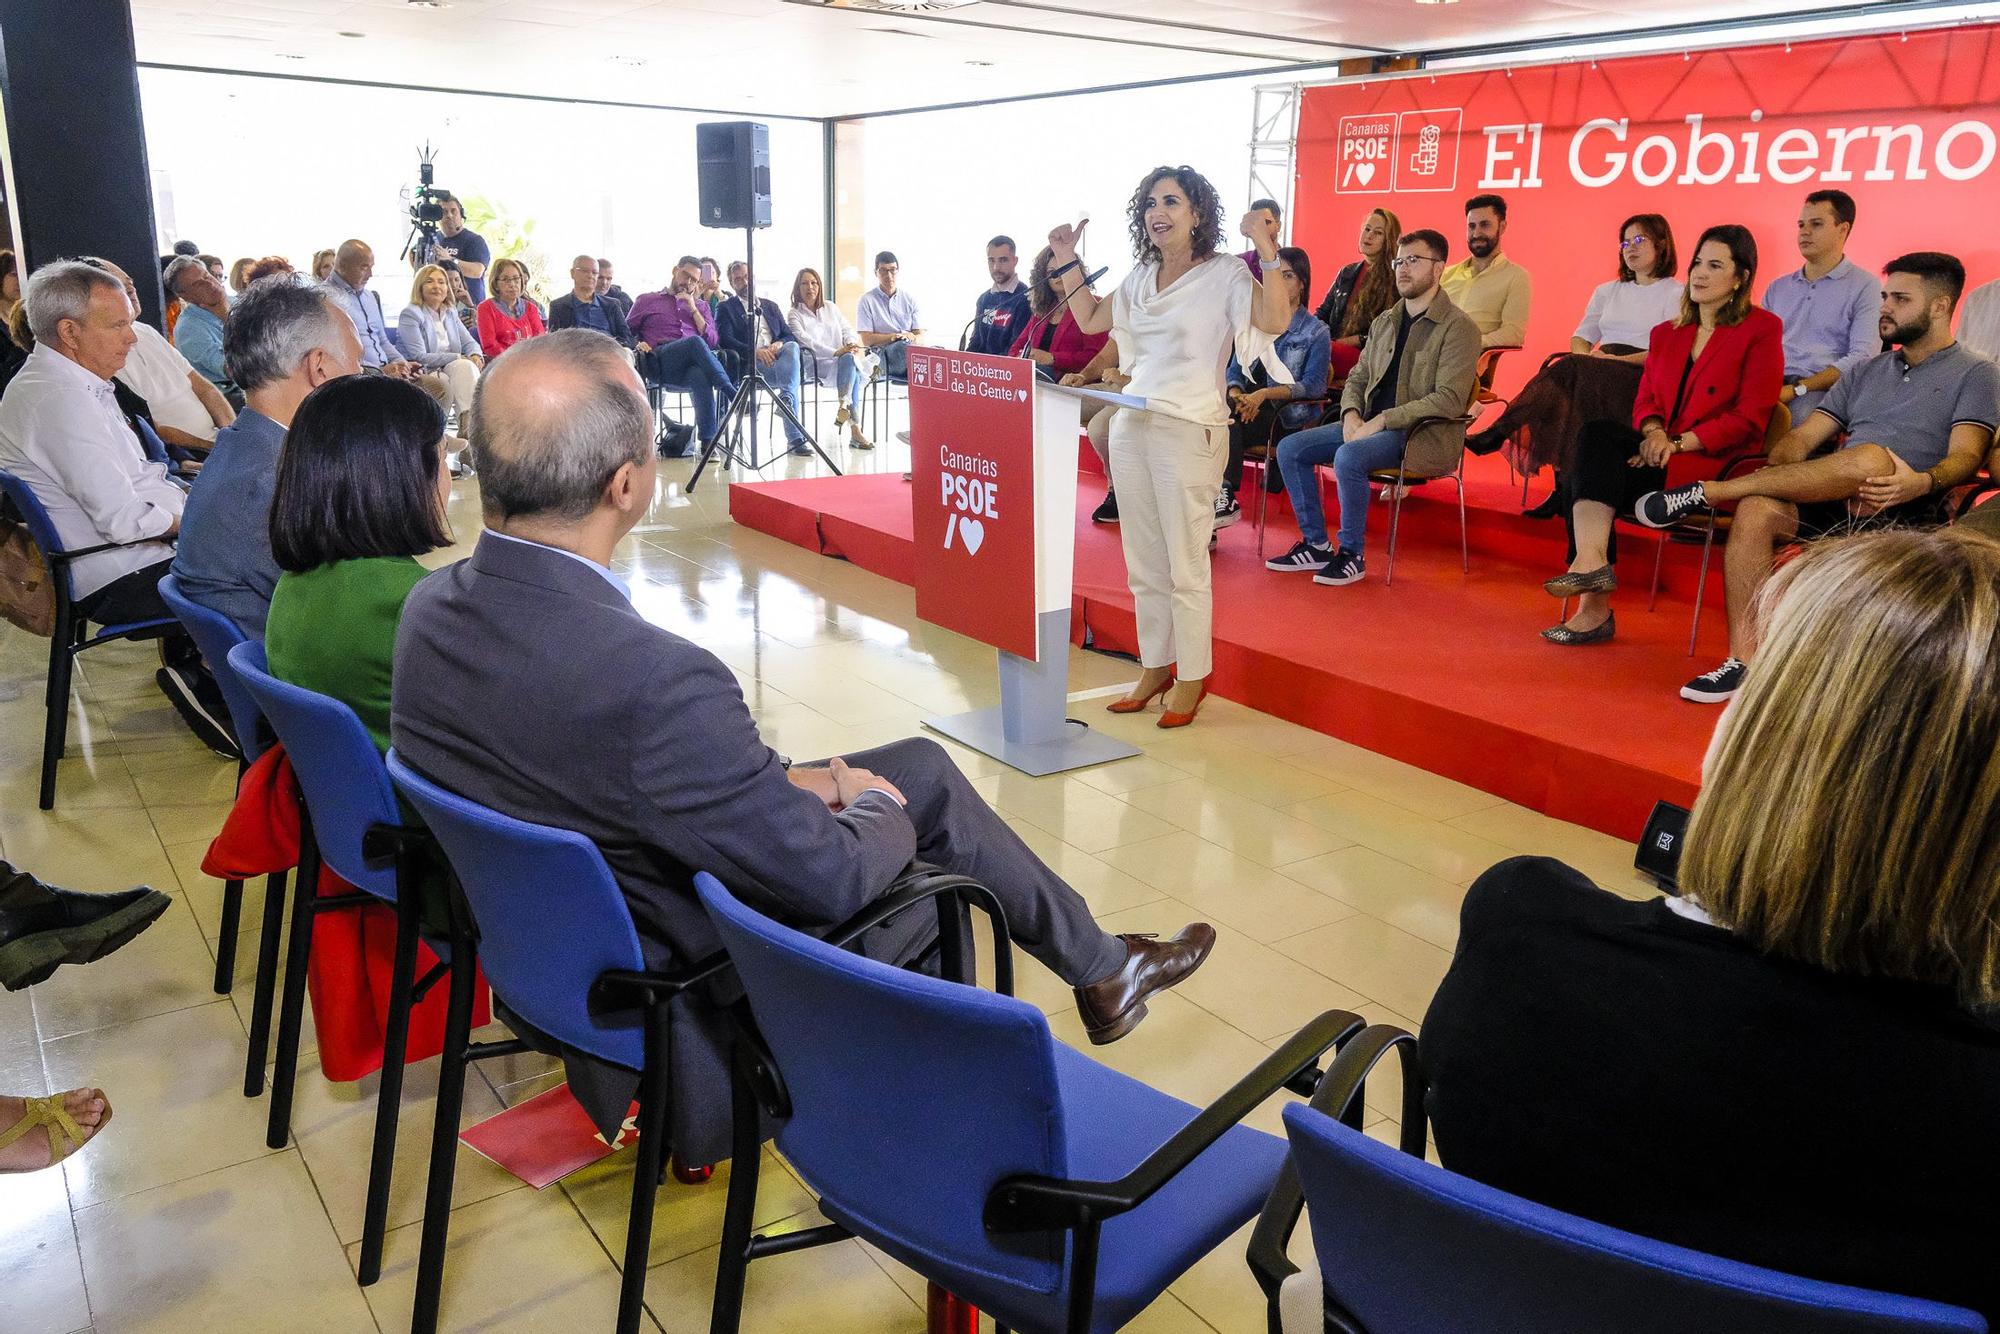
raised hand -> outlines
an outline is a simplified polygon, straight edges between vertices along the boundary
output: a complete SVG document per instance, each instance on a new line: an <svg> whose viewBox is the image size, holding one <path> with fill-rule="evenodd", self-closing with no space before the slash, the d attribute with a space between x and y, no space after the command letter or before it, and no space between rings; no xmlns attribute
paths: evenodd
<svg viewBox="0 0 2000 1334"><path fill-rule="evenodd" d="M1049 233L1047 238L1057 264L1067 263L1075 258L1077 249L1081 242L1089 221L1086 216L1073 225L1065 224L1058 226Z"/></svg>

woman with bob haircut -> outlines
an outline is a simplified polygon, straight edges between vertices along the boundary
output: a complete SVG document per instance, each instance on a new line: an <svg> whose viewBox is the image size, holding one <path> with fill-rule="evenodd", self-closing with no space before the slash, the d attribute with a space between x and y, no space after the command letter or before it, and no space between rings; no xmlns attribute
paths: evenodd
<svg viewBox="0 0 2000 1334"><path fill-rule="evenodd" d="M1208 544L1216 525L1215 503L1228 459L1229 408L1223 392L1232 350L1241 365L1252 365L1290 325L1292 312L1272 237L1257 241L1263 281L1237 256L1222 252L1222 209L1215 187L1189 166L1159 166L1142 179L1128 206L1128 228L1137 264L1111 298L1087 291L1078 250L1088 220L1058 226L1047 236L1054 265L1049 275L1084 335L1109 333L1118 350L1126 392L1147 401L1146 409L1119 411L1109 428L1109 467L1121 514L1120 534L1135 610L1143 673L1130 695L1108 706L1113 713L1139 713L1154 697L1165 696L1159 727L1188 726L1205 697L1212 663L1212 590Z"/></svg>
<svg viewBox="0 0 2000 1334"><path fill-rule="evenodd" d="M279 463L270 519L271 551L283 572L273 592L264 634L269 670L282 680L341 700L353 708L384 753L390 744L390 691L395 634L406 597L427 572L416 559L452 542L445 512L450 493L443 408L414 384L379 376L353 376L327 382L307 396L293 418Z"/></svg>
<svg viewBox="0 0 2000 1334"><path fill-rule="evenodd" d="M846 315L826 294L825 286L817 270L809 267L799 269L793 285L787 323L812 361L819 384L834 383L838 399L834 425L848 427L851 447L866 450L874 448L860 427L861 398L868 379L868 356Z"/></svg>
<svg viewBox="0 0 2000 1334"><path fill-rule="evenodd" d="M1588 423L1577 438L1573 469L1565 484L1571 559L1567 571L1543 583L1550 597L1579 599L1567 622L1542 630L1543 639L1565 647L1609 641L1616 631L1609 595L1617 588L1614 514L1627 513L1645 493L1719 475L1725 455L1762 446L1784 375L1783 326L1779 318L1753 303L1758 257L1754 236L1740 224L1710 226L1699 238L1674 319L1651 329L1628 421Z"/></svg>
<svg viewBox="0 0 2000 1334"><path fill-rule="evenodd" d="M1683 897L1630 901L1550 858L1514 858L1487 871L1466 894L1456 955L1423 1022L1421 1044L1437 1148L1445 1167L1536 1201L1649 1237L1793 1274L1969 1306L2000 1322L2000 1137L2000 664L2000 542L1949 528L1819 541L1777 574L1757 606L1760 647L1712 739L1678 871Z"/></svg>

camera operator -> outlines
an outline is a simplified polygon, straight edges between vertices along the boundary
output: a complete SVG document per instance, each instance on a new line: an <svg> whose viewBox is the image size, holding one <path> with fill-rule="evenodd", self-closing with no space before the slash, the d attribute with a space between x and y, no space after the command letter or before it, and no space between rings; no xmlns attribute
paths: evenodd
<svg viewBox="0 0 2000 1334"><path fill-rule="evenodd" d="M430 197L443 208L437 235L430 245L427 260L458 272L475 307L487 297L485 277L491 259L490 247L482 236L466 227L462 203L447 190L433 190Z"/></svg>

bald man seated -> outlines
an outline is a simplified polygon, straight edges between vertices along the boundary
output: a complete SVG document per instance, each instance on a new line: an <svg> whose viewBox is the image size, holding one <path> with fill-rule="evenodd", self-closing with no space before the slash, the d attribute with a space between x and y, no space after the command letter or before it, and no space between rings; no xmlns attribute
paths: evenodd
<svg viewBox="0 0 2000 1334"><path fill-rule="evenodd" d="M649 408L639 379L610 337L574 328L519 343L493 362L479 385L472 438L486 525L472 557L426 578L409 597L396 639L393 744L406 763L453 792L516 818L584 833L601 848L630 906L651 962L660 967L701 959L721 946L691 886L694 872L708 870L758 909L804 930L827 930L882 895L915 859L980 880L1000 899L1012 939L1070 984L1091 1042L1111 1043L1138 1025L1150 994L1179 982L1203 962L1215 940L1211 926L1192 923L1170 939L1107 934L1084 903L980 798L937 742L914 738L818 764L793 764L763 742L731 669L706 649L645 620L610 567L615 547L651 507L656 471ZM935 956L936 914L925 909L890 921L861 943L872 958L923 967ZM580 1060L566 1052L577 1094L591 1114L625 1112L632 1082L578 1082ZM552 921L562 913L559 887L551 887Z"/></svg>

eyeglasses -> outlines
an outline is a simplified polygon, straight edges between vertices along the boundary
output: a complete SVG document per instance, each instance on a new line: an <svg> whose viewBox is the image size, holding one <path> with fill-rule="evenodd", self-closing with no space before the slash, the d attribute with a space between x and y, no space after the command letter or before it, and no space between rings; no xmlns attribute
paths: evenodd
<svg viewBox="0 0 2000 1334"><path fill-rule="evenodd" d="M1390 267L1395 270L1400 270L1413 267L1421 263L1442 263L1443 261L1431 256L1419 255L1411 255L1397 258L1391 262Z"/></svg>
<svg viewBox="0 0 2000 1334"><path fill-rule="evenodd" d="M1644 235L1622 239L1619 245L1621 250L1634 249L1651 239Z"/></svg>

